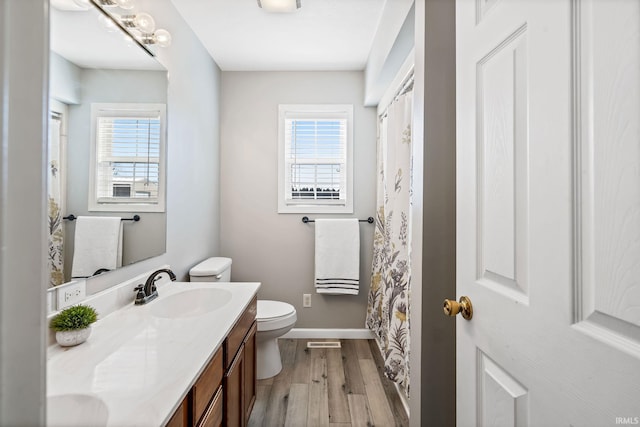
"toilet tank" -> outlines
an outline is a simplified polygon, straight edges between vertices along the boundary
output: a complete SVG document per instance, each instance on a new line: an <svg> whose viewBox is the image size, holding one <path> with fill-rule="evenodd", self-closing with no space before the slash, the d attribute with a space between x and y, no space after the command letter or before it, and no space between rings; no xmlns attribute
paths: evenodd
<svg viewBox="0 0 640 427"><path fill-rule="evenodd" d="M189 270L190 282L230 282L231 278L231 266L232 262L231 258L221 257L211 257L201 262Z"/></svg>

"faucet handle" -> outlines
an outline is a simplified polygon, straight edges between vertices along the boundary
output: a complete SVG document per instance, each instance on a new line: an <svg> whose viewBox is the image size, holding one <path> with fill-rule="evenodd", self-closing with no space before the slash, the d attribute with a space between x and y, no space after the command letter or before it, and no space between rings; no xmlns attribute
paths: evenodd
<svg viewBox="0 0 640 427"><path fill-rule="evenodd" d="M137 292L136 299L143 299L145 296L144 289L144 285L142 284L140 284L136 286L133 291L136 292Z"/></svg>

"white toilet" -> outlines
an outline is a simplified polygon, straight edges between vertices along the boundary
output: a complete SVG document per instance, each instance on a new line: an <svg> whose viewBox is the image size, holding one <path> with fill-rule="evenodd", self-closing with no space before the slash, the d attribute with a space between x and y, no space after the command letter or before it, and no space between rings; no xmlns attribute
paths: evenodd
<svg viewBox="0 0 640 427"><path fill-rule="evenodd" d="M257 379L263 379L273 377L281 371L282 365L277 339L293 328L297 319L296 311L293 306L285 302L265 300L257 300L257 332L256 336L257 352ZM212 257L201 262L190 270L190 282L230 282L232 259L223 257Z"/></svg>

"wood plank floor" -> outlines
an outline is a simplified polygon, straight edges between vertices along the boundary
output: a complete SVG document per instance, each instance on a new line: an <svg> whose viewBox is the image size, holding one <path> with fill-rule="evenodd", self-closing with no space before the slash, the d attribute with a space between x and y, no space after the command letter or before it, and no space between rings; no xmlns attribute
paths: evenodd
<svg viewBox="0 0 640 427"><path fill-rule="evenodd" d="M367 426L390 427L405 427L409 425L407 414L392 382L383 376L382 359L374 340L309 340L279 339L279 345L284 369L275 377L258 381L256 401L249 422L249 427L270 427L289 426L293 427L314 426L354 427ZM307 348L307 341L340 341L342 348Z"/></svg>

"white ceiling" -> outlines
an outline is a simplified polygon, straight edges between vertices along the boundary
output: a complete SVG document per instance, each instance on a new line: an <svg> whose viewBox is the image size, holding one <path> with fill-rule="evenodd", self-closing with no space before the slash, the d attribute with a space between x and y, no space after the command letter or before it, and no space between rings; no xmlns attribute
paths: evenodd
<svg viewBox="0 0 640 427"><path fill-rule="evenodd" d="M198 37L222 70L231 71L268 70L272 71L293 70L364 70L368 56L381 15L385 0L301 0L302 7L294 13L269 13L258 7L257 0L171 0L182 16Z"/></svg>

